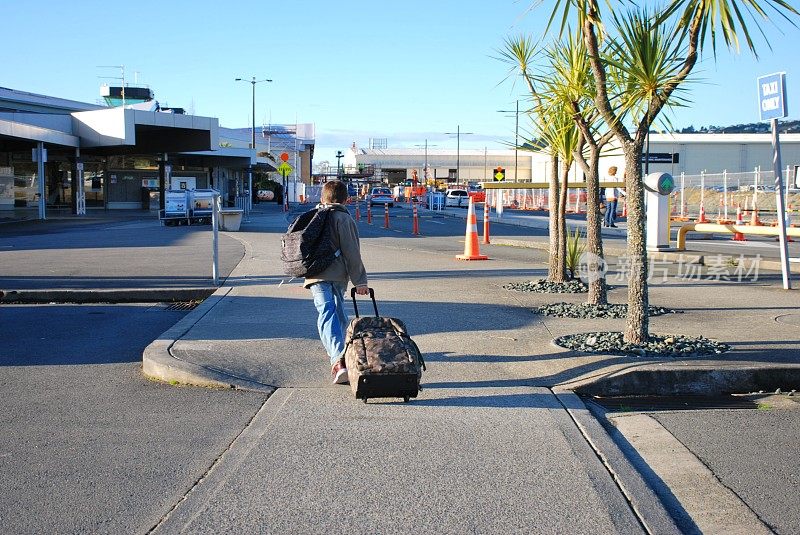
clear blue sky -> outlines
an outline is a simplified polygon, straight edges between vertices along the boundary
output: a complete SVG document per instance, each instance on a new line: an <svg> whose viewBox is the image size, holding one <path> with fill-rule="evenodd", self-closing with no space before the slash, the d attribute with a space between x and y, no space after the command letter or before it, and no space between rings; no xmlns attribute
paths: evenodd
<svg viewBox="0 0 800 535"><path fill-rule="evenodd" d="M193 109L196 114L218 117L224 127L242 127L251 125L251 85L233 81L237 77L273 78L274 82L256 86L256 120L277 123L314 122L318 131L315 161L335 161L334 152L355 142L366 147L369 137L388 138L390 147L407 147L427 140L441 148L455 148L455 138L443 134L462 128L462 148L503 148L503 140L514 140L514 119L496 110L510 110L523 88L504 81L507 67L493 58L507 36L522 33L540 36L551 1L529 12L533 0L406 0L397 2L308 0L304 2L280 1L140 1L133 4L92 0L23 2L16 0L0 0L4 42L0 86L89 102L97 100L105 76L119 76L119 71L98 65L126 65L126 79L132 83L137 70L139 82L149 84L162 104ZM698 70L708 83L692 86L692 107L678 112L672 123L677 127L757 122L756 76L786 70L791 118L800 117L800 77L799 30L783 23L771 51L759 40L760 61L745 52L736 58L722 48L716 65L708 57Z"/></svg>

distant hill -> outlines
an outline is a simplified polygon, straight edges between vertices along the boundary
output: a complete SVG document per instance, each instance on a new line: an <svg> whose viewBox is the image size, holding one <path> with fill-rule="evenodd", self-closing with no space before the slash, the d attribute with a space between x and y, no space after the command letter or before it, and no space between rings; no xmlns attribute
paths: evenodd
<svg viewBox="0 0 800 535"><path fill-rule="evenodd" d="M741 124L721 127L713 125L706 126L702 126L696 129L693 125L674 132L675 133L683 133L687 134L698 133L727 133L731 134L736 133L771 133L771 128L770 123L765 122ZM800 120L792 120L788 121L779 122L779 133L800 133Z"/></svg>

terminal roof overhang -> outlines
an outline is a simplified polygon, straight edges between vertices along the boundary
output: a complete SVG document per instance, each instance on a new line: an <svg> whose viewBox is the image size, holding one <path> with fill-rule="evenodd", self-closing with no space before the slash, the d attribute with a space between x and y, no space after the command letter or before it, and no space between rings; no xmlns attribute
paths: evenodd
<svg viewBox="0 0 800 535"><path fill-rule="evenodd" d="M34 125L2 117L0 117L0 146L7 150L22 150L30 148L33 143L43 142L49 145L55 145L74 148L80 146L80 141L78 137L57 129Z"/></svg>
<svg viewBox="0 0 800 535"><path fill-rule="evenodd" d="M93 154L137 154L209 151L219 146L218 122L216 118L118 108L72 113L72 130L80 139L81 149Z"/></svg>
<svg viewBox="0 0 800 535"><path fill-rule="evenodd" d="M78 148L84 153L102 155L174 153L196 151L210 151L219 146L218 122L215 118L117 108L102 109L61 114L18 112L0 112L0 147L6 150L25 150L40 141L51 147Z"/></svg>
<svg viewBox="0 0 800 535"><path fill-rule="evenodd" d="M196 163L206 166L253 167L258 171L269 172L277 170L266 157L256 156L256 152L252 148L229 147L220 147L215 150L184 152L180 156L190 157Z"/></svg>

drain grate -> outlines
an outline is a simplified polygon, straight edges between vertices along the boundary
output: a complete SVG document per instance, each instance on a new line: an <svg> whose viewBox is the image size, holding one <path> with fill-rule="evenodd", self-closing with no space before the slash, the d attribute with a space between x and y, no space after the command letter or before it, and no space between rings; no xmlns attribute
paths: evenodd
<svg viewBox="0 0 800 535"><path fill-rule="evenodd" d="M723 409L759 409L758 403L743 396L725 395L727 396L634 396L612 397L590 397L589 400L613 412L626 412L692 410Z"/></svg>
<svg viewBox="0 0 800 535"><path fill-rule="evenodd" d="M197 307L201 303L198 301L187 301L183 302L177 302L171 303L163 310L174 311L188 311L192 310Z"/></svg>

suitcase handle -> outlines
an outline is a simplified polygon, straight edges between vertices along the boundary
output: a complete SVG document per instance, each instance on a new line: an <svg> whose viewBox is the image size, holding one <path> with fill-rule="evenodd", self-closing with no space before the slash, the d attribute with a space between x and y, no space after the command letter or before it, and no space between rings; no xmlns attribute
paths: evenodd
<svg viewBox="0 0 800 535"><path fill-rule="evenodd" d="M354 286L351 290L351 297L353 301L355 316L359 317L358 309L356 299L356 289ZM371 297L375 312L375 316L378 317L379 315L376 302L374 295L374 291L371 287L368 288L370 297Z"/></svg>

